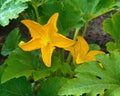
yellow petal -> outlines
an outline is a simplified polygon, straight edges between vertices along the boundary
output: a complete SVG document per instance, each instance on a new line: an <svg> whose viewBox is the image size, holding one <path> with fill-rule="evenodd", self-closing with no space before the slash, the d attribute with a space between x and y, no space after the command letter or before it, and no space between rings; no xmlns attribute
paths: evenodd
<svg viewBox="0 0 120 96"><path fill-rule="evenodd" d="M96 60L95 57L95 55L100 54L104 54L104 52L102 51L93 50L89 52L88 53L85 58L86 61L95 60Z"/></svg>
<svg viewBox="0 0 120 96"><path fill-rule="evenodd" d="M34 39L33 39L26 43L21 42L19 43L19 47L25 51L30 51L38 49L42 48L41 47L40 39L38 38Z"/></svg>
<svg viewBox="0 0 120 96"><path fill-rule="evenodd" d="M80 56L80 54L78 54L76 59L76 63L79 64L93 60L97 60L95 59L95 55L100 54L104 54L104 52L100 51L92 50L94 51L90 51L86 56Z"/></svg>
<svg viewBox="0 0 120 96"><path fill-rule="evenodd" d="M75 61L78 61L76 63L81 63L83 61L82 58L86 56L89 49L88 43L85 41L85 39L82 37L81 36L78 36L78 41L76 41L75 45L73 46L73 48L70 49L69 47L70 51L71 51L71 54L73 57ZM79 58L78 58L79 57ZM80 58L81 58L81 59ZM80 60L79 60L80 59Z"/></svg>
<svg viewBox="0 0 120 96"><path fill-rule="evenodd" d="M51 35L52 34L57 32L58 31L57 26L57 21L59 14L60 13L56 13L52 15L48 21L46 25L44 25L44 29L48 32L47 33Z"/></svg>
<svg viewBox="0 0 120 96"><path fill-rule="evenodd" d="M79 36L78 35L78 40L75 45L75 49L76 53L78 53L82 56L83 56L87 55L87 53L89 49L88 43L86 41L83 37Z"/></svg>
<svg viewBox="0 0 120 96"><path fill-rule="evenodd" d="M45 38L45 33L46 33L44 29L43 30L43 26L38 23L31 20L23 20L21 21L26 27L27 25L27 27L29 30L32 38L35 38L39 36L39 37L43 37L44 36Z"/></svg>
<svg viewBox="0 0 120 96"><path fill-rule="evenodd" d="M64 36L60 34L54 34L56 35L52 38L54 39L52 40L54 45L60 48L65 48L63 49L67 50L67 48L73 45L74 43L75 45L75 41L72 40L67 38Z"/></svg>
<svg viewBox="0 0 120 96"><path fill-rule="evenodd" d="M85 62L80 58L79 53L76 58L76 64L80 64Z"/></svg>
<svg viewBox="0 0 120 96"><path fill-rule="evenodd" d="M41 48L42 57L43 61L47 67L51 67L51 58L53 51L55 48L55 47L50 45L49 43L48 45Z"/></svg>

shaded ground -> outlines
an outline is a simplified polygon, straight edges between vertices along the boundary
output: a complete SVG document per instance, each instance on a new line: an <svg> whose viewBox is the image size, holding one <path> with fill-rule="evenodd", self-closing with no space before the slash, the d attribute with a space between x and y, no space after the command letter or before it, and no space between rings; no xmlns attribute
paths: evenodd
<svg viewBox="0 0 120 96"><path fill-rule="evenodd" d="M88 42L89 43L94 43L100 45L101 49L102 50L106 52L106 47L105 45L107 42L112 40L109 35L104 32L102 28L103 25L102 24L105 18L106 19L108 17L110 17L110 14L106 14L101 16L97 18L96 18L91 22L89 24L89 28L88 26L87 32L85 38ZM13 20L9 25L9 26L4 27L0 27L0 52L2 47L2 46L5 41L6 38L9 32L19 25L20 24L15 24L17 23ZM4 61L6 57L5 57L0 54L0 65L3 64ZM25 37L27 36L27 35L24 31L22 35ZM27 30L23 27L19 27L23 29L21 30Z"/></svg>
<svg viewBox="0 0 120 96"><path fill-rule="evenodd" d="M3 27L0 26L0 52L1 54L1 49L3 45L3 43L4 43L7 36L9 32L13 30L17 25L14 20L11 22L10 22L9 26ZM4 61L6 57L5 57L0 54L0 65L3 64Z"/></svg>
<svg viewBox="0 0 120 96"><path fill-rule="evenodd" d="M105 14L96 18L92 21L89 23L89 28L88 26L87 32L85 38L87 41L87 42L91 44L92 43L94 43L100 45L101 49L102 50L106 52L107 52L106 49L106 43L110 41L114 41L110 38L109 34L105 33L103 29L103 22L105 19L110 17L110 14L114 13L112 12Z"/></svg>

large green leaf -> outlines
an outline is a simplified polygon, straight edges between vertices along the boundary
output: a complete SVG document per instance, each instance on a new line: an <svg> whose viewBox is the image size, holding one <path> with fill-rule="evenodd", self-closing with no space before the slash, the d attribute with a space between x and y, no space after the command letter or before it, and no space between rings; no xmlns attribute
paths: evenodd
<svg viewBox="0 0 120 96"><path fill-rule="evenodd" d="M65 1L69 4L67 5L71 5L71 10L73 10L73 9L78 11L82 13L82 15L86 21L90 21L91 19L96 18L96 17L101 15L113 9L114 3L115 5L115 0L108 0L110 1L106 0L67 0Z"/></svg>
<svg viewBox="0 0 120 96"><path fill-rule="evenodd" d="M8 55L17 47L20 40L21 34L20 35L19 30L20 29L16 28L15 29L11 31L8 35L4 44L3 45L1 52L2 55L7 56Z"/></svg>
<svg viewBox="0 0 120 96"><path fill-rule="evenodd" d="M18 48L12 52L8 57L8 59L6 59L5 64L7 64L7 67L4 72L2 76L2 80L0 81L5 82L11 79L16 77L17 78L23 76L29 77L32 73L33 72L36 70L37 70L36 67L38 63L39 62L35 62L40 58L38 57L36 57L34 53L33 55L33 52L25 52Z"/></svg>
<svg viewBox="0 0 120 96"><path fill-rule="evenodd" d="M6 65L1 65L0 68L0 84L1 82L1 78L5 68L6 68Z"/></svg>
<svg viewBox="0 0 120 96"><path fill-rule="evenodd" d="M77 27L81 27L83 25L83 21L81 16L82 16L80 12L80 10L77 10L74 8L75 7L70 5L66 2L70 2L66 0L64 1L65 0L61 1L53 0L48 0L48 2L47 2L41 6L40 5L41 19L43 23L45 23L47 22L42 20L46 20L56 12L59 12L58 24L58 28L60 33L66 35L68 31L68 29L72 29Z"/></svg>
<svg viewBox="0 0 120 96"><path fill-rule="evenodd" d="M52 61L52 66L49 68L45 66L43 62L40 58L40 56L39 58L40 53L39 51L25 52L20 49L21 48L17 48L9 55L4 64L8 65L7 66L5 69L5 70L2 76L2 82L5 82L13 78L17 78L22 76L26 76L28 79L28 77L32 77L35 81L45 77L48 77L52 71L53 72L54 72L58 70L61 66L59 58L55 56L53 56Z"/></svg>
<svg viewBox="0 0 120 96"><path fill-rule="evenodd" d="M114 50L120 50L120 44L115 42L109 42L105 45L107 46L107 50L110 52Z"/></svg>
<svg viewBox="0 0 120 96"><path fill-rule="evenodd" d="M66 83L67 79L62 77L56 77L54 78L50 78L45 81L42 85L40 89L38 91L38 95L36 96L57 96L59 89Z"/></svg>
<svg viewBox="0 0 120 96"><path fill-rule="evenodd" d="M48 2L47 2L41 6L40 5L41 19L43 23L43 20L46 20L45 17L48 18L54 13L57 12L59 12L60 15L59 16L58 24L59 32L62 34L66 35L66 33L69 29L80 28L81 28L81 25L82 27L85 21L89 21L101 15L114 9L113 7L115 6L115 0L108 0L110 1L106 0L48 0ZM44 19L41 18L44 17Z"/></svg>
<svg viewBox="0 0 120 96"><path fill-rule="evenodd" d="M120 32L120 27L119 29L120 21L120 12L115 13L112 17L113 18L109 18L105 20L103 24L103 28L105 31L106 32L109 34L110 34L110 35L115 41L115 43L111 43L107 44L108 50L111 51L115 49L120 49L120 34L119 36Z"/></svg>
<svg viewBox="0 0 120 96"><path fill-rule="evenodd" d="M119 44L120 40L120 34L119 36L120 30L120 26L119 28L120 22L120 12L115 13L112 17L113 18L109 18L105 20L103 24L103 28L106 32L110 34L110 36L116 41L114 42L118 42Z"/></svg>
<svg viewBox="0 0 120 96"><path fill-rule="evenodd" d="M51 75L51 73L54 74L54 72L57 73L56 71L57 71L61 68L62 64L61 66L60 61L59 57L58 57L54 55L52 57L52 64L50 68L46 67L44 63L43 65L43 62L39 62L42 64L40 64L41 66L37 69L39 70L34 71L33 76L35 81L36 81L42 78L47 77Z"/></svg>
<svg viewBox="0 0 120 96"><path fill-rule="evenodd" d="M68 29L81 28L83 26L84 22L81 12L82 11L78 8L75 7L78 5L73 5L69 2L71 2L71 0L65 0L63 3L64 6L63 7L61 12L60 13L59 21L60 19L59 24L61 24L61 25L63 29L68 31Z"/></svg>
<svg viewBox="0 0 120 96"><path fill-rule="evenodd" d="M29 81L27 81L25 77L20 77L22 78L14 79L13 79L3 84L0 84L0 96L32 96L32 89L31 85Z"/></svg>
<svg viewBox="0 0 120 96"><path fill-rule="evenodd" d="M120 7L120 0L115 0L116 2L116 6Z"/></svg>
<svg viewBox="0 0 120 96"><path fill-rule="evenodd" d="M31 0L4 0L0 1L0 25L5 26L9 24L9 20L17 18L19 14L20 13L26 9L27 7L26 2L30 1Z"/></svg>
<svg viewBox="0 0 120 96"><path fill-rule="evenodd" d="M98 96L97 94L104 94L99 96L119 96L118 94L120 94L120 58L120 52L112 52L114 53L103 55L99 55L96 57L97 59L103 66L99 66L99 63L95 62L93 62L85 63L76 68L76 70L75 70L77 73L75 78L67 82L61 89L59 93L61 95L75 95L79 96L85 93L88 94L85 96Z"/></svg>

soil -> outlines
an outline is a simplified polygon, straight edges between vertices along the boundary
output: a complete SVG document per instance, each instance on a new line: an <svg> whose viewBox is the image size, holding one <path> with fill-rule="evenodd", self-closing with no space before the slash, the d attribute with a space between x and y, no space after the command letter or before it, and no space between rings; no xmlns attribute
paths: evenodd
<svg viewBox="0 0 120 96"><path fill-rule="evenodd" d="M105 46L107 42L112 41L112 40L108 34L104 32L102 28L103 24L102 24L105 19L111 16L110 15L108 12L107 14L105 14L96 18L91 22L90 21L89 25L87 29L87 32L85 38L86 39L88 43L94 43L100 45L101 49L102 50L106 52L107 52L106 50L106 46ZM23 30L26 30L27 29L20 24L16 23L15 19L14 21L13 19L8 26L4 27L1 27L0 25L0 51L1 53L1 49L9 32L15 28L16 27L21 27L19 28L23 31L22 33L22 34L25 38L27 35L25 31ZM3 64L3 63L6 58L7 57L5 57L0 54L0 65Z"/></svg>
<svg viewBox="0 0 120 96"><path fill-rule="evenodd" d="M7 36L9 32L13 30L17 25L16 26L17 22L16 24L15 20L12 20L9 25L4 27L0 26L0 52L1 54L1 50ZM3 57L0 53L0 65L3 64L3 63L6 58L4 55Z"/></svg>
<svg viewBox="0 0 120 96"><path fill-rule="evenodd" d="M105 14L94 19L89 23L89 28L88 26L85 38L89 44L98 44L101 48L102 51L107 52L106 47L106 43L110 41L114 41L113 40L110 36L110 35L106 33L103 29L103 22L105 19L110 17L112 15L109 15L115 12L111 12L106 14Z"/></svg>

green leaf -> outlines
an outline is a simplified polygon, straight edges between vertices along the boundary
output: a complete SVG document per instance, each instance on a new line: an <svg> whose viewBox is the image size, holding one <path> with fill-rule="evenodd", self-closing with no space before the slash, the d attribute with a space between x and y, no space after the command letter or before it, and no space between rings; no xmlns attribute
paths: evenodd
<svg viewBox="0 0 120 96"><path fill-rule="evenodd" d="M110 1L106 0L59 0L61 1L57 0L48 0L48 2L44 3L39 9L41 13L41 17L42 23L43 21L45 25L45 21L42 20L46 20L47 21L48 18L54 14L52 13L59 12L58 25L59 32L64 35L66 35L68 30L71 29L77 28L81 28L87 20L88 21L89 21L101 15L114 9L113 7L115 6L115 0L108 0ZM47 19L45 19L46 17Z"/></svg>
<svg viewBox="0 0 120 96"><path fill-rule="evenodd" d="M2 76L2 83L7 81L13 78L17 78L22 76L26 76L28 78L36 69L37 71L36 66L36 65L39 63L34 61L39 59L39 57L34 58L35 56L36 55L32 53L34 52L25 52L23 51L19 48L18 48L12 52L8 57L8 59L6 59L5 64L7 64L7 67L4 72Z"/></svg>
<svg viewBox="0 0 120 96"><path fill-rule="evenodd" d="M14 79L13 79L3 84L0 84L0 96L32 96L32 90L30 82L27 81L25 77L20 77L22 78Z"/></svg>
<svg viewBox="0 0 120 96"><path fill-rule="evenodd" d="M110 35L115 41L115 45L114 43L110 43L107 45L108 49L108 51L111 51L115 49L120 49L120 34L119 36L120 28L119 29L120 21L120 12L115 13L112 17L113 18L109 18L105 20L103 24L103 28L105 31L106 32L109 34L110 34ZM110 47L111 47L111 48L110 49Z"/></svg>
<svg viewBox="0 0 120 96"><path fill-rule="evenodd" d="M110 1L106 0L67 0L65 1L69 4L67 5L71 5L71 10L76 10L82 13L82 15L85 20L85 21L89 21L92 20L92 19L97 17L109 11L113 10L113 5L114 7L115 1L113 0L108 0Z"/></svg>
<svg viewBox="0 0 120 96"><path fill-rule="evenodd" d="M64 31L65 30L66 31L67 30L68 32L69 29L80 28L84 25L84 21L81 13L81 10L78 8L75 7L78 6L70 3L74 3L70 0L67 0L63 2L63 6L64 5L62 10L60 13L59 21L60 19L59 24L61 24L61 25Z"/></svg>
<svg viewBox="0 0 120 96"><path fill-rule="evenodd" d="M116 6L120 7L120 0L115 0L116 2Z"/></svg>
<svg viewBox="0 0 120 96"><path fill-rule="evenodd" d="M58 70L61 66L61 62L59 56L58 58L58 53L56 57L56 54L53 54L52 59L52 64L50 68L48 69L52 72L54 72Z"/></svg>
<svg viewBox="0 0 120 96"><path fill-rule="evenodd" d="M96 44L89 44L90 50L100 50L100 46Z"/></svg>
<svg viewBox="0 0 120 96"><path fill-rule="evenodd" d="M17 47L20 40L21 34L20 35L19 30L20 29L16 28L15 29L11 31L8 35L4 44L3 45L1 52L2 55L7 56L8 55Z"/></svg>
<svg viewBox="0 0 120 96"><path fill-rule="evenodd" d="M120 44L118 43L113 42L109 42L105 45L107 46L107 50L110 52L114 50L120 50Z"/></svg>
<svg viewBox="0 0 120 96"><path fill-rule="evenodd" d="M33 74L34 81L36 81L46 77L50 76L50 73L48 69L46 67L46 71L45 69L42 69L38 71L33 71L32 76Z"/></svg>
<svg viewBox="0 0 120 96"><path fill-rule="evenodd" d="M53 53L52 59L52 63L50 64L52 64L50 68L46 67L44 63L42 62L41 61L41 65L38 71L35 71L33 74L35 81L36 81L42 78L50 76L51 72L52 74L57 73L57 72L61 67L61 65L59 57L54 54ZM60 72L59 71L59 73L60 73Z"/></svg>
<svg viewBox="0 0 120 96"><path fill-rule="evenodd" d="M95 62L91 62L85 63L77 67L75 71L77 72L76 76L77 77L73 79L68 81L60 90L59 93L61 95L77 95L77 96L81 95L85 93L88 95L86 96L98 96L98 94L102 94L99 96L120 96L117 94L120 94L120 62L120 52L116 51L117 52L114 52L109 55L110 54L102 55L97 55L96 57L98 62L99 62L104 66L99 66L99 63ZM106 95L101 95L104 94Z"/></svg>
<svg viewBox="0 0 120 96"><path fill-rule="evenodd" d="M39 10L40 10L42 14L41 17L42 22L43 22L44 25L47 21L48 20L48 18L54 14L56 12L60 13L59 14L58 22L57 26L58 25L59 32L64 35L67 35L68 34L68 30L71 29L83 26L84 22L83 24L83 20L81 16L82 16L80 12L80 10L77 10L72 7L75 7L70 5L66 2L70 2L66 0L65 1L49 0L47 1L49 2L47 2L41 6ZM43 20L47 20L45 21L44 22Z"/></svg>
<svg viewBox="0 0 120 96"><path fill-rule="evenodd" d="M19 13L20 13L26 9L27 7L26 1L27 2L31 0L3 0L1 1L0 2L0 25L5 26L9 24L9 20L14 19L16 19L18 17Z"/></svg>
<svg viewBox="0 0 120 96"><path fill-rule="evenodd" d="M5 1L6 0L0 0L0 8L2 5Z"/></svg>
<svg viewBox="0 0 120 96"><path fill-rule="evenodd" d="M119 24L120 26L120 12L115 13L112 17L113 18L109 18L105 20L103 24L103 28L105 31L105 32L109 33L111 37L116 41L114 42L120 43L120 35L118 35L120 31Z"/></svg>
<svg viewBox="0 0 120 96"><path fill-rule="evenodd" d="M0 84L1 82L1 78L5 68L6 68L6 65L2 64L4 65L0 65Z"/></svg>
<svg viewBox="0 0 120 96"><path fill-rule="evenodd" d="M53 55L52 62L52 66L49 68L45 66L42 60L40 62L40 56L39 58L40 53L38 49L38 51L26 52L23 51L19 48L17 48L9 55L4 64L7 65L7 66L2 76L2 83L7 81L13 78L17 78L23 76L27 77L28 78L32 78L36 81L42 78L48 77L49 76L51 72L53 72L57 71L60 67L61 65L60 66L60 61L58 57L54 56Z"/></svg>
<svg viewBox="0 0 120 96"><path fill-rule="evenodd" d="M71 66L69 63L66 62L62 64L60 69L63 74L63 75L67 76L71 76L72 78L73 72Z"/></svg>
<svg viewBox="0 0 120 96"><path fill-rule="evenodd" d="M42 85L40 89L39 88L37 96L57 96L58 95L58 91L63 85L64 84L66 83L67 79L62 77L57 77L53 78L50 78L45 81Z"/></svg>

